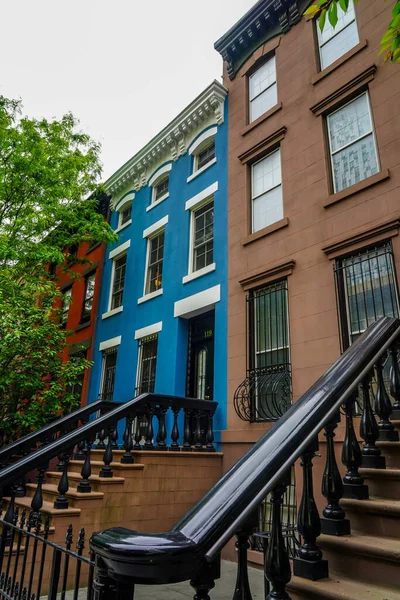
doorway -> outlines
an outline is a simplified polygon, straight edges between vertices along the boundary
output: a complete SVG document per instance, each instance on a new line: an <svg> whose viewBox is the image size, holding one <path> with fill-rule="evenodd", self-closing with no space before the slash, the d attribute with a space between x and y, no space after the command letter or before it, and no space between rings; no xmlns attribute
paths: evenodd
<svg viewBox="0 0 400 600"><path fill-rule="evenodd" d="M188 354L187 385L187 396L205 400L213 400L214 386L214 327L215 315L213 310L202 315L190 319L189 324Z"/></svg>

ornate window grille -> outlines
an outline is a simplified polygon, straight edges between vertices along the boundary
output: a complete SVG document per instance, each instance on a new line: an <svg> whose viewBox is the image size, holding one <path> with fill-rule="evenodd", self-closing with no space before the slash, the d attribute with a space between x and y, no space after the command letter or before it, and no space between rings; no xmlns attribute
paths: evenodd
<svg viewBox="0 0 400 600"><path fill-rule="evenodd" d="M150 336L140 339L139 344L139 358L138 379L135 396L146 392L153 393L155 388L156 367L157 357L158 337L157 334Z"/></svg>
<svg viewBox="0 0 400 600"><path fill-rule="evenodd" d="M100 399L105 400L111 401L113 397L115 381L115 376L117 357L117 347L112 348L108 349L103 352L103 373L101 390Z"/></svg>
<svg viewBox="0 0 400 600"><path fill-rule="evenodd" d="M251 292L247 298L247 356L248 366L247 377L237 389L234 396L234 403L237 414L244 420L252 422L276 420L286 412L290 406L292 398L288 316L287 280L284 280Z"/></svg>

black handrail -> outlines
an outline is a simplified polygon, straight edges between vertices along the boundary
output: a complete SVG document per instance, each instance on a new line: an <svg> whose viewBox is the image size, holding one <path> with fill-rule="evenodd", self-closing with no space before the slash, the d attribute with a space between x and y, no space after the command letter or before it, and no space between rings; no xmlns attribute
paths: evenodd
<svg viewBox="0 0 400 600"><path fill-rule="evenodd" d="M95 438L99 431L108 429L122 419L129 417L134 418L137 414L141 413L146 406L152 403L164 408L175 407L192 410L201 410L207 413L214 413L218 405L218 402L150 393L144 393L125 403L118 405L107 413L52 442L13 463L0 471L0 489L12 483L22 476L64 452L71 450L80 442Z"/></svg>
<svg viewBox="0 0 400 600"><path fill-rule="evenodd" d="M30 433L9 444L0 450L0 464L3 464L11 458L11 456L20 454L27 449L31 449L39 443L46 440L50 440L53 435L67 429L72 425L80 421L86 420L90 415L98 411L103 411L110 410L115 407L116 403L99 400L76 410L67 415L61 417L55 420L36 431Z"/></svg>
<svg viewBox="0 0 400 600"><path fill-rule="evenodd" d="M168 533L150 534L137 533L123 528L115 528L92 535L91 547L99 561L105 564L110 576L137 583L169 583L186 580L195 576L200 566L207 561L211 562L228 539L239 530L249 513L286 473L288 469L300 456L360 381L398 336L400 331L400 320L384 317L371 326L288 411L222 478Z"/></svg>

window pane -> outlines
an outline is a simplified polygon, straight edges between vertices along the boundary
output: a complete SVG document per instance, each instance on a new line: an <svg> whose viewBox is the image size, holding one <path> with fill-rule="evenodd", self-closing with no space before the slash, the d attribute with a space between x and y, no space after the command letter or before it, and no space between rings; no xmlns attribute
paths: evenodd
<svg viewBox="0 0 400 600"><path fill-rule="evenodd" d="M205 267L213 263L213 241L214 219L214 211L213 202L201 208L194 213L194 238L193 242L194 246L193 263L193 271L196 271Z"/></svg>
<svg viewBox="0 0 400 600"><path fill-rule="evenodd" d="M334 62L359 43L359 38L357 25L355 21L354 21L333 38L321 47L321 68L324 69ZM326 22L328 24L328 18Z"/></svg>
<svg viewBox="0 0 400 600"><path fill-rule="evenodd" d="M132 205L129 205L128 207L124 209L121 213L120 224L121 225L125 224L128 220L130 220L132 212Z"/></svg>
<svg viewBox="0 0 400 600"><path fill-rule="evenodd" d="M346 188L378 172L377 160L373 135L371 134L341 151L333 155L333 170L335 190L336 192Z"/></svg>
<svg viewBox="0 0 400 600"><path fill-rule="evenodd" d="M162 288L163 257L164 249L164 232L161 232L159 235L149 240L149 253L147 273L146 293L151 293Z"/></svg>
<svg viewBox="0 0 400 600"><path fill-rule="evenodd" d="M253 200L253 233L283 218L282 187L278 186L265 194Z"/></svg>
<svg viewBox="0 0 400 600"><path fill-rule="evenodd" d="M158 184L155 189L155 201L157 201L162 197L168 193L169 185L169 177L168 177Z"/></svg>
<svg viewBox="0 0 400 600"><path fill-rule="evenodd" d="M249 85L250 101L251 101L262 92L270 86L276 81L276 66L275 55L270 60L260 67L249 79Z"/></svg>
<svg viewBox="0 0 400 600"><path fill-rule="evenodd" d="M289 344L288 327L287 294L286 282L281 282L254 292L252 300L254 311L255 343L254 347L255 355L255 367L261 367L285 363L289 363Z"/></svg>
<svg viewBox="0 0 400 600"><path fill-rule="evenodd" d="M197 169L199 169L203 167L215 158L215 144L213 143L204 150L198 154L197 161Z"/></svg>
<svg viewBox="0 0 400 600"><path fill-rule="evenodd" d="M366 94L363 95L348 104L328 117L329 121L329 129L332 153L336 151L367 133L372 131L372 126L367 98Z"/></svg>
<svg viewBox="0 0 400 600"><path fill-rule="evenodd" d="M334 29L330 23L327 17L322 34L318 27L318 35L321 45L322 45L335 36L355 20L354 3L350 0L347 12L344 12L341 8L339 4L337 4L338 12L338 21Z"/></svg>
<svg viewBox="0 0 400 600"><path fill-rule="evenodd" d="M112 295L111 310L122 306L122 301L126 268L126 255L123 256L115 261L115 265L113 287Z"/></svg>
<svg viewBox="0 0 400 600"><path fill-rule="evenodd" d="M138 385L136 391L136 395L147 392L151 393L154 392L155 383L158 338L156 336L146 341L144 340L140 342L140 355L139 378Z"/></svg>
<svg viewBox="0 0 400 600"><path fill-rule="evenodd" d="M101 396L103 400L112 400L113 396L115 380L115 376L117 356L117 350L114 348L104 353L103 364L103 380Z"/></svg>
<svg viewBox="0 0 400 600"><path fill-rule="evenodd" d="M252 166L252 197L254 198L260 195L281 183L281 173L280 150L278 150Z"/></svg>
<svg viewBox="0 0 400 600"><path fill-rule="evenodd" d="M277 86L275 82L273 85L272 85L253 100L250 103L250 122L252 122L260 116L265 113L271 108L277 104Z"/></svg>

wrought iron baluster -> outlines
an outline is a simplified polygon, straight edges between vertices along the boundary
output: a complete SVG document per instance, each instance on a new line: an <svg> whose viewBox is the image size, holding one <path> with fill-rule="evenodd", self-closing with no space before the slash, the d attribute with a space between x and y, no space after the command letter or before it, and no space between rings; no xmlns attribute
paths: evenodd
<svg viewBox="0 0 400 600"><path fill-rule="evenodd" d="M140 423L143 416L140 412L136 415L135 424L135 435L134 437L135 441L134 450L138 451L142 450L140 443L142 437Z"/></svg>
<svg viewBox="0 0 400 600"><path fill-rule="evenodd" d="M390 356L391 360L390 379L390 393L394 400L392 418L399 420L400 418L400 369L398 359L398 351L396 346L392 346L389 351Z"/></svg>
<svg viewBox="0 0 400 600"><path fill-rule="evenodd" d="M191 587L195 590L195 594L193 600L210 600L209 591L215 587L215 581L220 575L220 559L219 556L217 560L216 558L211 564L207 564L202 567L200 572L194 579L190 580Z"/></svg>
<svg viewBox="0 0 400 600"><path fill-rule="evenodd" d="M48 544L44 543L42 549L38 579L36 595L36 598L39 599L42 585L43 575L45 563L46 554L47 550L47 545ZM49 535L50 527L50 519L48 514L45 519L43 537L44 540L47 541Z"/></svg>
<svg viewBox="0 0 400 600"><path fill-rule="evenodd" d="M12 579L13 578L9 577L11 566L12 557L14 541L15 537L15 529L11 527L11 534L9 546L9 550L7 564L5 572L5 577L6 581L11 581L10 588L10 593L11 591L12 583ZM11 522L15 527L18 520L18 515L19 511L18 507L16 507Z"/></svg>
<svg viewBox="0 0 400 600"><path fill-rule="evenodd" d="M237 575L233 600L252 600L252 597L249 583L248 570L247 553L250 546L249 539L258 523L258 511L256 511L250 518L244 527L236 535L235 547L238 555L237 570Z"/></svg>
<svg viewBox="0 0 400 600"><path fill-rule="evenodd" d="M20 579L20 587L19 591L18 600L21 600L26 569L30 543L30 536L28 535L25 538L25 543L24 556L21 570ZM29 535L34 524L33 514L32 510L29 514L27 522L27 528L26 530Z"/></svg>
<svg viewBox="0 0 400 600"><path fill-rule="evenodd" d="M201 421L202 411L200 410L195 410L194 413L196 423L195 436L195 445L194 447L195 451L202 451L203 448L201 430Z"/></svg>
<svg viewBox="0 0 400 600"><path fill-rule="evenodd" d="M323 518L321 518L321 528L323 533L330 535L350 535L350 521L346 519L344 510L340 507L339 502L343 495L343 484L336 460L334 440L335 436L335 430L340 420L340 413L338 413L331 422L327 424L325 428L326 446L326 463L322 481L322 493L328 502L327 506L323 509Z"/></svg>
<svg viewBox="0 0 400 600"><path fill-rule="evenodd" d="M364 441L362 449L362 467L367 468L377 468L384 469L386 465L385 457L381 456L381 450L376 447L376 441L379 436L379 429L372 410L370 395L370 383L373 375L369 375L362 381L363 405L363 409L360 424L360 436Z"/></svg>
<svg viewBox="0 0 400 600"><path fill-rule="evenodd" d="M153 421L154 407L148 404L145 415L147 419L147 426L146 437L144 447L145 450L154 450L153 438L154 434L153 427Z"/></svg>
<svg viewBox="0 0 400 600"><path fill-rule="evenodd" d="M82 440L77 444L77 451L74 455L74 459L80 461L85 461L86 455L84 451L85 449L85 442L86 441Z"/></svg>
<svg viewBox="0 0 400 600"><path fill-rule="evenodd" d="M343 497L357 499L368 499L369 495L368 490L368 486L364 484L364 480L359 473L359 469L361 465L362 459L361 449L355 432L353 419L354 415L354 407L358 394L356 390L349 398L344 405L346 422L346 431L342 449L342 463L346 466L347 471L343 479Z"/></svg>
<svg viewBox="0 0 400 600"><path fill-rule="evenodd" d="M35 569L37 551L38 547L39 537L42 521L40 515L36 520L34 530L35 537L34 538L32 551L31 562L31 566L28 586L27 589L27 596L30 597L32 588Z"/></svg>
<svg viewBox="0 0 400 600"><path fill-rule="evenodd" d="M112 433L113 429L110 429L108 433L108 440L107 444L106 449L103 456L103 466L99 473L99 477L106 478L110 478L114 475L112 469L110 465L113 460L113 448Z"/></svg>
<svg viewBox="0 0 400 600"><path fill-rule="evenodd" d="M15 489L13 485L11 488L11 496L10 501L4 518L4 522L12 524L13 522L15 511ZM9 546L11 541L12 533L12 528L5 526L2 532L2 539L4 533L4 546ZM2 546L2 550L0 558L0 570L1 570L3 555L4 557L4 549Z"/></svg>
<svg viewBox="0 0 400 600"><path fill-rule="evenodd" d="M77 600L78 598L80 580L81 570L81 560L77 560L76 573L74 587L74 591L73 600ZM77 543L77 554L81 557L83 553L85 546L85 529L81 528L78 538Z"/></svg>
<svg viewBox="0 0 400 600"><path fill-rule="evenodd" d="M379 435L378 439L381 441L399 441L399 435L393 424L391 423L390 418L393 410L389 396L386 390L383 373L383 369L386 362L386 357L382 357L376 364L377 382L377 389L375 399L375 411L381 420L378 424Z"/></svg>
<svg viewBox="0 0 400 600"><path fill-rule="evenodd" d="M91 493L91 485L89 479L92 473L91 468L91 449L93 443L91 439L86 442L86 449L85 460L81 470L82 479L77 487L77 491L83 493Z"/></svg>
<svg viewBox="0 0 400 600"><path fill-rule="evenodd" d="M168 409L162 406L157 412L158 425L157 444L156 449L161 451L168 450L167 446L165 441L167 436L166 433L166 428L165 421L166 413Z"/></svg>
<svg viewBox="0 0 400 600"><path fill-rule="evenodd" d="M182 451L191 452L192 450L192 446L191 431L190 424L192 413L192 411L188 409L184 409L184 439Z"/></svg>
<svg viewBox="0 0 400 600"><path fill-rule="evenodd" d="M110 587L111 596L117 600L133 600L134 592L134 584L129 584L118 581L113 580Z"/></svg>
<svg viewBox="0 0 400 600"><path fill-rule="evenodd" d="M26 509L23 509L20 520L19 524L19 528L17 542L13 573L12 578L12 586L15 592L17 571L18 569L19 559L21 551L22 540L23 534L23 530L25 526L26 520Z"/></svg>
<svg viewBox="0 0 400 600"><path fill-rule="evenodd" d="M133 448L132 430L133 418L128 416L126 419L126 426L124 434L124 446L125 452L120 461L123 464L134 464L134 459L131 453Z"/></svg>
<svg viewBox="0 0 400 600"><path fill-rule="evenodd" d="M53 555L51 570L50 581L50 586L48 594L48 600L57 600L58 585L59 583L61 568L62 551L58 548L54 548Z"/></svg>
<svg viewBox="0 0 400 600"><path fill-rule="evenodd" d="M97 436L99 441L98 442L96 446L97 449L104 449L106 448L104 440L106 439L106 430L103 428L98 434Z"/></svg>
<svg viewBox="0 0 400 600"><path fill-rule="evenodd" d="M321 533L321 524L318 511L314 497L313 488L312 461L318 448L318 440L316 439L307 449L302 456L301 465L303 469L303 484L302 497L298 517L298 529L303 538L303 542L298 551L298 557L293 560L293 569L296 576L303 577L308 579L315 580L328 577L328 562L322 558L322 552L315 541Z"/></svg>
<svg viewBox="0 0 400 600"><path fill-rule="evenodd" d="M69 566L70 557L68 553L66 553L64 559L64 565L62 581L61 597L60 600L65 600L67 585ZM66 543L66 550L70 551L73 539L73 529L72 524L69 524L67 528L65 541Z"/></svg>
<svg viewBox="0 0 400 600"><path fill-rule="evenodd" d="M112 448L113 450L117 450L119 449L117 441L118 441L118 433L117 426L116 426L111 429L111 436Z"/></svg>
<svg viewBox="0 0 400 600"><path fill-rule="evenodd" d="M208 452L216 452L215 447L213 443L214 441L213 420L214 415L214 411L208 411L207 414L207 424L206 441L206 445L205 450Z"/></svg>
<svg viewBox="0 0 400 600"><path fill-rule="evenodd" d="M93 584L93 600L109 600L110 596L109 594L110 590L111 580L108 575L108 571L104 562L99 556L96 556L96 578Z"/></svg>
<svg viewBox="0 0 400 600"><path fill-rule="evenodd" d="M174 406L172 407L173 417L173 426L171 432L171 440L170 451L180 451L180 447L178 442L179 438L178 418L179 412L180 411L179 407Z"/></svg>
<svg viewBox="0 0 400 600"><path fill-rule="evenodd" d="M70 458L70 454L64 453L63 469L62 474L58 486L58 490L59 494L57 498L54 503L54 508L59 509L65 509L69 507L69 502L66 494L69 488L68 471L69 462Z"/></svg>
<svg viewBox="0 0 400 600"><path fill-rule="evenodd" d="M32 519L37 520L40 518L40 511L43 505L43 493L42 486L45 479L45 474L48 467L43 466L39 467L37 479L37 486L31 504L31 508L33 512L31 516Z"/></svg>
<svg viewBox="0 0 400 600"><path fill-rule="evenodd" d="M87 590L87 595L86 600L92 600L93 589L94 571L94 564L95 556L93 550L92 551L91 549L89 554L91 563L89 567L88 579Z"/></svg>

